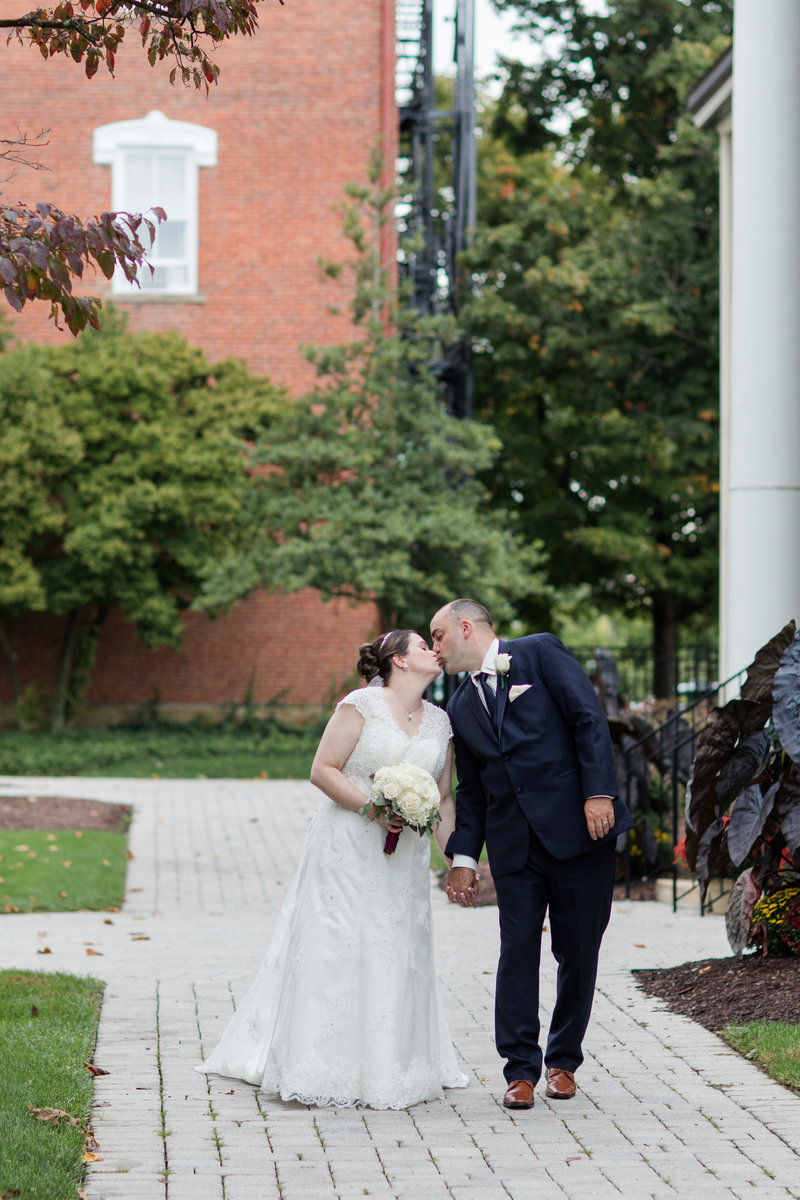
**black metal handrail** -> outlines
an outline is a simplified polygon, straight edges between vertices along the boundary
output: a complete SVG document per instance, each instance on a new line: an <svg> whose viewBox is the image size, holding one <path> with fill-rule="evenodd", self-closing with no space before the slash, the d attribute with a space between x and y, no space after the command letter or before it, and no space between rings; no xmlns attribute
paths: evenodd
<svg viewBox="0 0 800 1200"><path fill-rule="evenodd" d="M655 770L662 795L668 797L672 830L671 874L673 912L677 909L678 901L698 890L701 916L711 905L704 902L696 881L679 894L680 877L675 855L681 832L681 803L694 759L699 735L706 726L711 709L738 693L747 673L745 668L723 682L716 684L691 703L682 706L657 727L650 728L635 740L625 734L626 724L611 722L616 744L621 751L621 781L624 796L632 813L642 812L646 821L652 811L651 790ZM626 846L626 895L630 895L630 834ZM657 868L644 877L664 874L664 868Z"/></svg>

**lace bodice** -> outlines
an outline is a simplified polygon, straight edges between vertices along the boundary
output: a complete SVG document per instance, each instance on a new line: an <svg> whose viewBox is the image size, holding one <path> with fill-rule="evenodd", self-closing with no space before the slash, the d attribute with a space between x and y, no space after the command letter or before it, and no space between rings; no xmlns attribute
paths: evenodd
<svg viewBox="0 0 800 1200"><path fill-rule="evenodd" d="M381 767L406 762L425 768L438 781L444 768L449 740L452 736L449 719L444 711L423 700L423 717L417 734L411 737L399 726L388 705L383 688L367 687L351 691L337 704L337 709L344 704L352 705L364 717L364 726L355 748L343 766L343 774L368 796L372 783L371 776Z"/></svg>

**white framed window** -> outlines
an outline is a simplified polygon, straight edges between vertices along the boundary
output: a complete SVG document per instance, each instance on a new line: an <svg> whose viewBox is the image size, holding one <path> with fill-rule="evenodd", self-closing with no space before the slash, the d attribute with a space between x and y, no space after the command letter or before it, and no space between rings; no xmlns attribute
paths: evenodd
<svg viewBox="0 0 800 1200"><path fill-rule="evenodd" d="M152 276L146 267L140 273L141 293L118 269L112 281L112 294L119 296L144 295L150 297L193 295L198 292L198 168L217 165L217 133L199 125L171 120L155 109L141 119L118 122L95 128L93 138L93 161L110 165L112 170L112 207L115 211L144 212L154 206L163 207L168 219L158 226L155 242L147 257L154 269Z"/></svg>

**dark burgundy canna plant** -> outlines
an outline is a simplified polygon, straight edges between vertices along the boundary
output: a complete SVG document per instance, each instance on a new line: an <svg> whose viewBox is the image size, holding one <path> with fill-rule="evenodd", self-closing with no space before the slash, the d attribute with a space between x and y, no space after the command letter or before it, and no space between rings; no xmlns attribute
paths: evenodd
<svg viewBox="0 0 800 1200"><path fill-rule="evenodd" d="M800 637L793 620L757 652L738 698L713 709L699 739L686 795L686 856L705 896L711 872L724 875L748 862L732 889L726 915L728 938L733 950L739 955L749 941L762 944L765 953L775 944L758 921L757 901L790 890L800 882Z"/></svg>

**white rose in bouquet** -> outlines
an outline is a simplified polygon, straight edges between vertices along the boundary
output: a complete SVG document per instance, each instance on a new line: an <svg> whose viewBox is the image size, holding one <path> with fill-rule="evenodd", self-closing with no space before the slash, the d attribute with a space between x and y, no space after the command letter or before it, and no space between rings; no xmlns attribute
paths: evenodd
<svg viewBox="0 0 800 1200"><path fill-rule="evenodd" d="M401 794L401 785L396 779L387 774L386 768L376 772L375 780L373 784L372 795L373 799L377 799L383 797L388 800L395 800ZM383 776L380 783L378 780L379 776Z"/></svg>

